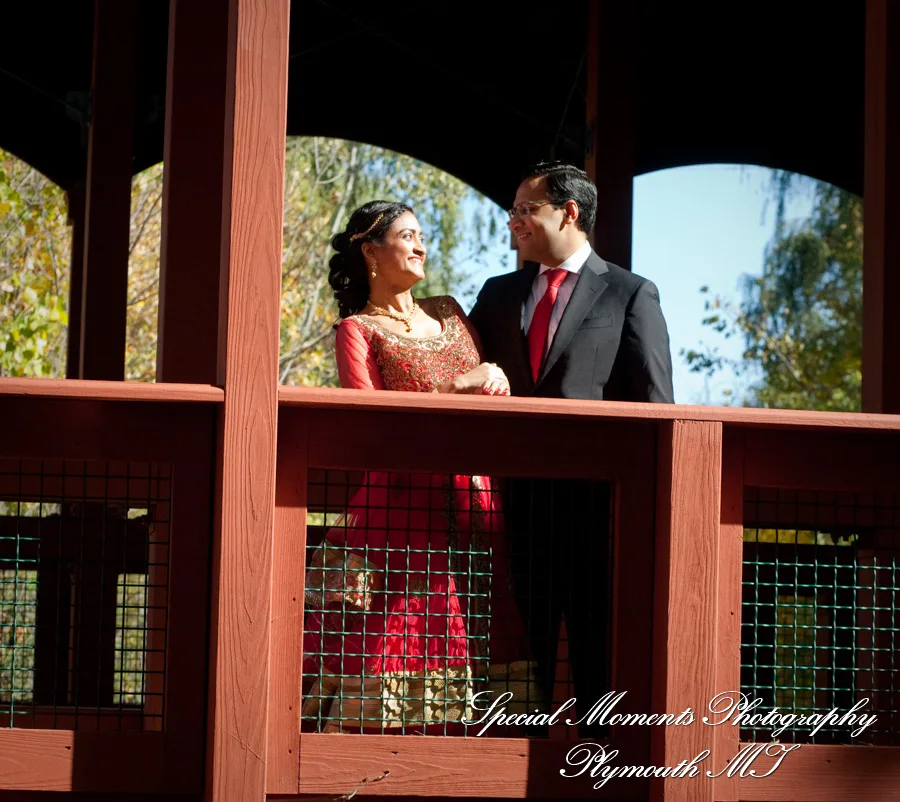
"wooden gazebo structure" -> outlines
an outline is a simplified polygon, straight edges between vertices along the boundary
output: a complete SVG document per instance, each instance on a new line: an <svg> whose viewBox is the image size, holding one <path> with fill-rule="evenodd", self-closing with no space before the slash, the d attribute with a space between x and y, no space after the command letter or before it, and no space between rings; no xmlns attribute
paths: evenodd
<svg viewBox="0 0 900 802"><path fill-rule="evenodd" d="M755 2L694 8L669 3L580 0L536 15L519 3L359 4L328 0L80 0L53 8L17 6L4 12L9 31L31 30L45 42L47 56L33 57L34 37L8 36L0 62L7 114L0 124L0 143L68 190L74 231L68 380L0 380L0 408L7 423L0 449L0 499L76 505L82 533L101 531L104 545L142 541L145 557L112 566L100 552L73 551L55 583L85 583L85 570L148 574L144 706L125 715L106 704L104 659L75 661L58 691L41 683L46 651L36 655L35 704L22 719L0 702L0 795L46 790L215 801L346 794L452 798L593 797L640 800L885 800L900 795L900 715L891 664L896 647L875 633L897 630L896 588L878 578L900 548L900 372L891 368L900 345L900 268L900 65L891 54L900 42L900 8L888 0L841 0L831 8ZM598 252L629 265L632 178L649 170L708 161L746 162L796 170L863 194L865 201L864 415L513 399L426 397L277 386L285 132L355 138L409 153L457 175L499 202L508 200L523 162L550 154L584 163L600 187ZM620 779L595 792L590 783L558 776L571 742L299 734L306 513L325 504L311 490L320 471L375 468L594 478L616 483L613 680L636 711L702 709L717 692L741 687L742 532L749 525L867 530L852 567L863 613L874 611L872 641L855 640L853 669L889 713L875 745L805 745L768 777ZM166 161L157 384L129 384L123 380L130 179L161 158ZM709 749L708 765L717 771L741 748L738 728L613 728L611 742L631 764L674 765ZM524 433L540 427L556 442L597 437L622 458L602 467L523 448ZM387 457L370 435L402 427L447 445L425 457L408 442L393 443ZM73 626L83 643L100 643L115 622L87 625ZM0 563L33 558L4 551L3 539L45 541L0 527ZM97 599L79 609L88 619L117 588L101 579ZM92 683L72 710L52 694ZM57 593L57 620L69 619Z"/></svg>

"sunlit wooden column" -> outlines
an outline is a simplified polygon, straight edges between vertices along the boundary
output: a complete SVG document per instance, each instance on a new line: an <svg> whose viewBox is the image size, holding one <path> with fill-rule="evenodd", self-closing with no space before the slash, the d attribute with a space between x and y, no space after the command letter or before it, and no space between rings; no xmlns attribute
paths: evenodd
<svg viewBox="0 0 900 802"><path fill-rule="evenodd" d="M222 233L228 165L224 156L227 133L222 130L228 106L226 70L228 47L228 17L221 0L171 0L169 22L159 312L159 332L157 348L157 381L214 384L219 383L219 274L226 243Z"/></svg>
<svg viewBox="0 0 900 802"><path fill-rule="evenodd" d="M225 181L221 223L222 246L210 242L209 248L222 248L219 283L199 290L219 295L222 304L219 319L218 383L224 386L224 402L219 414L215 474L209 705L205 794L207 801L263 800L266 794L269 658L271 634L279 334L289 18L288 0L223 0L205 5L215 31L225 31L226 48L217 48L212 83L224 78L226 93L219 133L224 143L220 172ZM198 147L197 158L209 158L207 181L216 183L215 147L206 156ZM178 0L176 16L185 0Z"/></svg>
<svg viewBox="0 0 900 802"><path fill-rule="evenodd" d="M81 325L83 285L85 213L85 187L80 182L67 189L68 224L70 228L71 250L67 335L66 378L79 379L81 346Z"/></svg>
<svg viewBox="0 0 900 802"><path fill-rule="evenodd" d="M866 47L864 218L862 409L866 412L900 413L900 372L896 368L900 344L900 317L894 310L900 291L900 62L896 55L900 42L900 8L889 0L867 0Z"/></svg>
<svg viewBox="0 0 900 802"><path fill-rule="evenodd" d="M718 763L716 731L698 720L717 691L717 605L721 511L723 431L721 422L667 421L659 425L657 473L657 532L655 548L654 623L652 674L652 711L678 715L690 707L698 718L692 725L657 727L651 734L651 765L676 767L681 761L690 761L709 749L711 754L698 766L697 777L652 778L650 799L654 802L713 802L714 782L704 772Z"/></svg>
<svg viewBox="0 0 900 802"><path fill-rule="evenodd" d="M85 211L79 368L79 379L124 380L127 295L133 151L136 52L137 0L95 0L94 37Z"/></svg>
<svg viewBox="0 0 900 802"><path fill-rule="evenodd" d="M597 219L592 242L595 250L601 257L631 270L633 186L635 171L635 97L636 4L617 0L595 0L588 4L587 83L586 123L588 136L585 169L597 185L598 193Z"/></svg>

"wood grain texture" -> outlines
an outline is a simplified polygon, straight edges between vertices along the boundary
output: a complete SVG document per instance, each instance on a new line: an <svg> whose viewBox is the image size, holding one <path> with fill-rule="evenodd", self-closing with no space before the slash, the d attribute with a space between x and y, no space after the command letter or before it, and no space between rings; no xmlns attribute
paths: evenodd
<svg viewBox="0 0 900 802"><path fill-rule="evenodd" d="M289 3L285 0L229 0L229 45L226 72L233 115L226 113L224 123L226 173L229 177L224 228L223 283L227 288L227 316L219 316L224 372L225 402L220 414L217 454L216 513L218 518L213 553L213 598L205 797L216 802L263 799L266 787L267 717L274 522L279 334Z"/></svg>
<svg viewBox="0 0 900 802"><path fill-rule="evenodd" d="M742 802L870 802L885 802L900 798L900 749L888 747L804 745L788 755L780 766L768 777L744 777L739 780L739 797ZM764 774L771 768L773 760L760 757L753 765L758 774Z"/></svg>
<svg viewBox="0 0 900 802"><path fill-rule="evenodd" d="M224 391L217 387L195 384L162 384L138 382L130 383L111 381L92 381L21 378L1 377L0 382L0 405L5 397L56 398L91 400L219 403L224 400Z"/></svg>
<svg viewBox="0 0 900 802"><path fill-rule="evenodd" d="M721 503L721 521L719 531L718 564L718 608L716 642L717 649L716 664L715 693L740 690L740 664L743 548L744 443L745 431L737 429L725 429L723 436ZM716 771L724 766L728 759L739 752L739 732L735 727L720 727L714 729L715 747L714 758ZM736 802L739 798L738 779L723 776L715 779L714 790L716 799L722 802Z"/></svg>
<svg viewBox="0 0 900 802"><path fill-rule="evenodd" d="M126 317L130 226L135 85L136 81L138 0L94 0L94 37L90 124L88 130L87 180L83 267L83 283L79 378L123 381L125 365Z"/></svg>
<svg viewBox="0 0 900 802"><path fill-rule="evenodd" d="M595 418L662 421L667 420L684 420L718 422L741 427L814 430L877 431L900 431L900 416L894 415L718 407L559 399L481 397L470 395L419 394L412 400L407 393L392 391L356 390L338 388L279 387L279 403L284 406L313 408L394 410L409 415L440 411L449 416L467 414L510 417Z"/></svg>
<svg viewBox="0 0 900 802"><path fill-rule="evenodd" d="M300 793L325 796L348 794L358 789L357 797L400 797L513 798L637 800L646 798L645 786L637 779L612 780L599 790L592 787L597 780L589 777L561 777L560 770L566 767L566 753L576 745L571 742L479 737L459 738L392 736L303 734L302 738ZM389 774L378 782L371 782L385 773Z"/></svg>
<svg viewBox="0 0 900 802"><path fill-rule="evenodd" d="M304 579L305 571L308 474L308 440L309 414L301 411L288 411L286 416L279 420L279 438L276 477L274 568L272 596L272 625L270 657L267 793L298 793L298 781L300 737L301 683L303 648Z"/></svg>
<svg viewBox="0 0 900 802"><path fill-rule="evenodd" d="M718 553L721 503L722 425L708 422L678 421L661 425L657 469L657 519L653 681L653 711L677 714L689 708L700 715L716 692ZM683 760L691 760L708 748L711 752L709 760L716 761L714 730L695 724L655 729L651 736L651 764L658 766L674 766ZM650 781L650 800L713 802L713 780L702 773L690 779L655 778Z"/></svg>
<svg viewBox="0 0 900 802"><path fill-rule="evenodd" d="M160 771L164 758L164 736L159 733L125 733L0 729L0 790L121 792L155 792L164 790L164 772Z"/></svg>

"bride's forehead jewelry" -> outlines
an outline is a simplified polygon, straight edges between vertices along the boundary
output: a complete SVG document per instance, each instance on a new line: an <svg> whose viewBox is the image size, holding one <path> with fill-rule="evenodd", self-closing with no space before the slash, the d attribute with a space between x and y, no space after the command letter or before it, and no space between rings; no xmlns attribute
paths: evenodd
<svg viewBox="0 0 900 802"><path fill-rule="evenodd" d="M351 243L357 239L364 237L372 231L378 224L384 216L384 213L381 213L374 221L366 231L354 234L350 237L349 242Z"/></svg>

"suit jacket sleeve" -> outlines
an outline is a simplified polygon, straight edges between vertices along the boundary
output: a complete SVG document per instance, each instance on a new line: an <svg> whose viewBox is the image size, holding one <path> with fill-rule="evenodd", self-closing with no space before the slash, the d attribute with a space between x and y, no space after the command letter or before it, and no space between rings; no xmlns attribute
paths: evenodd
<svg viewBox="0 0 900 802"><path fill-rule="evenodd" d="M468 316L468 322L476 331L482 344L484 345L487 328L487 314L488 300L487 302L488 290L486 283L480 291L477 297L476 302Z"/></svg>
<svg viewBox="0 0 900 802"><path fill-rule="evenodd" d="M338 326L335 345L339 378L342 388L385 390L382 376L372 349L356 323L349 321L343 321Z"/></svg>
<svg viewBox="0 0 900 802"><path fill-rule="evenodd" d="M634 294L627 310L621 347L625 348L627 368L625 372L631 387L630 400L641 402L674 403L674 397L669 337L659 301L658 289L651 281L644 281Z"/></svg>

